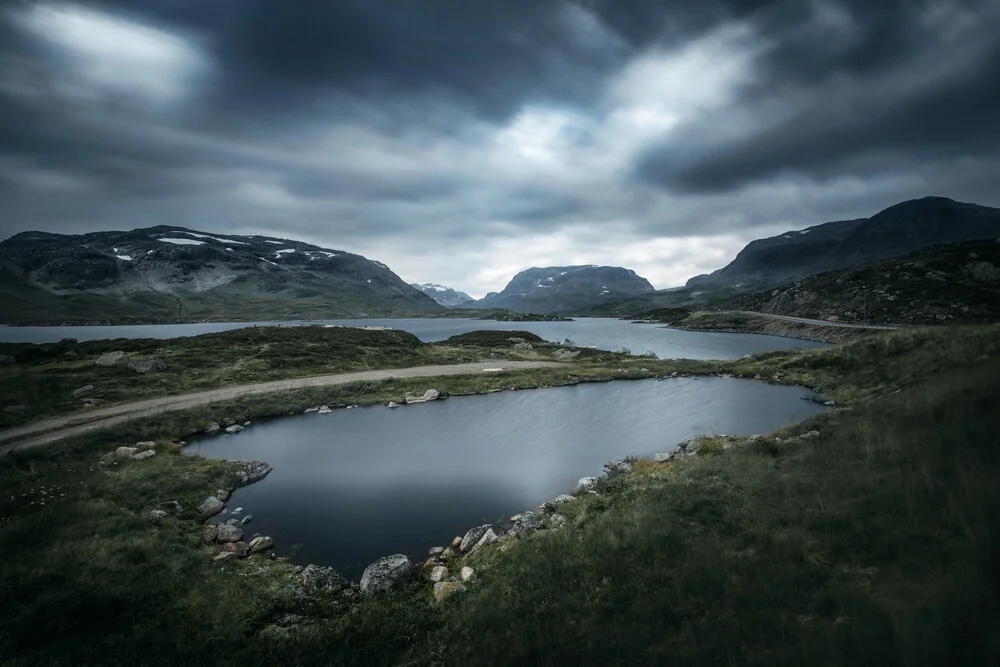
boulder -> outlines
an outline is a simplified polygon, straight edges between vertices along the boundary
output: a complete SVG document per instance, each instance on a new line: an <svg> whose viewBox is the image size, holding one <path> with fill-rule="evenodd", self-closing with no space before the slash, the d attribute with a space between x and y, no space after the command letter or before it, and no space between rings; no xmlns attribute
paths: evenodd
<svg viewBox="0 0 1000 667"><path fill-rule="evenodd" d="M220 427L219 423L215 421L210 421L205 430L205 434L211 434L219 431L221 427Z"/></svg>
<svg viewBox="0 0 1000 667"><path fill-rule="evenodd" d="M430 556L438 556L442 555L445 549L444 547L437 546L432 548L428 551Z"/></svg>
<svg viewBox="0 0 1000 667"><path fill-rule="evenodd" d="M560 494L551 501L550 502L558 504L560 503L569 502L576 500L574 496L567 494Z"/></svg>
<svg viewBox="0 0 1000 667"><path fill-rule="evenodd" d="M567 518L563 515L557 513L553 513L549 518L549 522L551 523L553 527L558 528L563 526L567 522Z"/></svg>
<svg viewBox="0 0 1000 667"><path fill-rule="evenodd" d="M429 401L438 400L440 397L440 392L435 389L428 389L423 396L424 400Z"/></svg>
<svg viewBox="0 0 1000 667"><path fill-rule="evenodd" d="M412 578L416 575L417 569L404 554L395 554L378 559L365 569L360 582L361 593L371 593L390 589L398 582Z"/></svg>
<svg viewBox="0 0 1000 667"><path fill-rule="evenodd" d="M608 474L617 474L631 472L633 468L633 464L627 460L621 459L617 459L617 460L606 463L604 467Z"/></svg>
<svg viewBox="0 0 1000 667"><path fill-rule="evenodd" d="M475 573L474 569L468 566L466 566L461 569L460 576L462 581L465 582L471 581L475 579Z"/></svg>
<svg viewBox="0 0 1000 667"><path fill-rule="evenodd" d="M137 447L122 446L117 448L114 453L114 456L118 458L124 458L133 456L139 451Z"/></svg>
<svg viewBox="0 0 1000 667"><path fill-rule="evenodd" d="M438 582L442 581L447 577L448 573L448 568L444 566L439 565L434 567L433 567L430 573L430 577L431 581Z"/></svg>
<svg viewBox="0 0 1000 667"><path fill-rule="evenodd" d="M230 526L235 526L239 523L238 519L233 518L235 519L230 519L226 521L225 525ZM223 514L227 513L224 509Z"/></svg>
<svg viewBox="0 0 1000 667"><path fill-rule="evenodd" d="M317 411L318 414L328 414L332 413L332 410L329 406L325 405L321 405Z"/></svg>
<svg viewBox="0 0 1000 667"><path fill-rule="evenodd" d="M145 460L153 457L156 455L156 451L149 449L151 450L145 450L132 455L131 458L137 461Z"/></svg>
<svg viewBox="0 0 1000 667"><path fill-rule="evenodd" d="M319 411L320 407L321 406L312 406L303 410L303 413L315 413Z"/></svg>
<svg viewBox="0 0 1000 667"><path fill-rule="evenodd" d="M350 587L350 583L334 569L330 567L311 564L303 568L300 574L304 585L307 589L316 590L337 592L343 589Z"/></svg>
<svg viewBox="0 0 1000 667"><path fill-rule="evenodd" d="M459 545L459 550L464 553L480 542L483 537L489 530L493 530L494 534L498 533L502 534L501 530L492 524L484 524L470 529L462 539Z"/></svg>
<svg viewBox="0 0 1000 667"><path fill-rule="evenodd" d="M597 478L590 476L581 478L577 483L576 488L577 491L591 490L596 488L597 482Z"/></svg>
<svg viewBox="0 0 1000 667"><path fill-rule="evenodd" d="M164 518L170 515L167 511L160 509L155 509L150 511L150 515L156 518Z"/></svg>
<svg viewBox="0 0 1000 667"><path fill-rule="evenodd" d="M245 486L253 483L265 478L273 469L270 465L259 461L241 459L229 462L237 468L238 486Z"/></svg>
<svg viewBox="0 0 1000 667"><path fill-rule="evenodd" d="M256 537L251 540L248 545L250 553L255 554L264 552L273 549L275 545L275 541L271 537L265 536L259 536L261 537Z"/></svg>
<svg viewBox="0 0 1000 667"><path fill-rule="evenodd" d="M94 392L95 388L94 385L86 385L72 391L72 396L79 398L86 396Z"/></svg>
<svg viewBox="0 0 1000 667"><path fill-rule="evenodd" d="M223 501L227 501L229 499L231 492L225 489L217 489L217 490L214 496Z"/></svg>
<svg viewBox="0 0 1000 667"><path fill-rule="evenodd" d="M397 408L401 407L399 404L393 401L389 401L387 404L388 409L389 408Z"/></svg>
<svg viewBox="0 0 1000 667"><path fill-rule="evenodd" d="M511 534L517 537L523 537L529 535L542 527L541 519L536 513L528 511L518 515L518 519L514 523L511 529Z"/></svg>
<svg viewBox="0 0 1000 667"><path fill-rule="evenodd" d="M140 450L153 449L156 445L155 441L149 440L151 441L141 441L136 443L135 447Z"/></svg>
<svg viewBox="0 0 1000 667"><path fill-rule="evenodd" d="M129 357L122 351L114 351L100 355L94 365L107 367L118 366L127 366L130 361Z"/></svg>
<svg viewBox="0 0 1000 667"><path fill-rule="evenodd" d="M242 529L235 525L228 524L220 525L219 524L216 539L219 542L238 542L242 540L244 534Z"/></svg>
<svg viewBox="0 0 1000 667"><path fill-rule="evenodd" d="M441 555L442 558L449 559L455 558L459 556L459 552L456 548L449 546L444 551Z"/></svg>
<svg viewBox="0 0 1000 667"><path fill-rule="evenodd" d="M438 582L434 584L433 591L434 598L437 603L440 603L456 594L464 593L467 589L464 585L458 582L452 582Z"/></svg>
<svg viewBox="0 0 1000 667"><path fill-rule="evenodd" d="M459 536L458 536L453 539L453 540L450 545L452 548L459 549L462 542L463 538Z"/></svg>
<svg viewBox="0 0 1000 667"><path fill-rule="evenodd" d="M234 424L225 428L225 432L231 434L237 434L244 430L243 426L238 424Z"/></svg>
<svg viewBox="0 0 1000 667"><path fill-rule="evenodd" d="M202 537L202 541L207 544L210 544L215 541L218 534L218 527L213 525L204 531Z"/></svg>
<svg viewBox="0 0 1000 667"><path fill-rule="evenodd" d="M657 453L653 455L652 460L656 462L663 462L671 460L675 456L671 453Z"/></svg>
<svg viewBox="0 0 1000 667"><path fill-rule="evenodd" d="M127 364L130 369L142 374L161 372L166 370L166 364L160 359L155 356L150 358L129 360Z"/></svg>
<svg viewBox="0 0 1000 667"><path fill-rule="evenodd" d="M248 523L253 520L253 516L252 514L248 514L240 521L240 525L243 525Z"/></svg>
<svg viewBox="0 0 1000 667"><path fill-rule="evenodd" d="M480 547L492 544L499 540L501 535L503 535L502 531L497 531L493 526L485 532L476 544L477 547Z"/></svg>
<svg viewBox="0 0 1000 667"><path fill-rule="evenodd" d="M248 544L242 541L236 541L234 542L229 542L222 544L220 548L222 552L235 554L242 559L248 555Z"/></svg>
<svg viewBox="0 0 1000 667"><path fill-rule="evenodd" d="M512 349L519 350L529 350L533 349L532 344L526 341L522 341L514 344Z"/></svg>
<svg viewBox="0 0 1000 667"><path fill-rule="evenodd" d="M214 496L210 496L198 506L198 510L205 518L213 516L221 512L225 506L223 502Z"/></svg>

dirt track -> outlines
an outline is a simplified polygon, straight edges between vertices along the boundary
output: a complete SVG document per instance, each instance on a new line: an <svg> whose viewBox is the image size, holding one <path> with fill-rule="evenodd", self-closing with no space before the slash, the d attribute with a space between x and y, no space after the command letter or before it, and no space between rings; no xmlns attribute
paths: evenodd
<svg viewBox="0 0 1000 667"><path fill-rule="evenodd" d="M519 370L561 366L559 362L529 361L486 361L474 363L426 366L345 373L233 386L181 395L168 396L106 407L54 418L0 431L0 455L13 450L38 446L94 430L110 427L132 419L189 408L205 404L249 395L271 393L303 388L326 386L358 381L471 374L480 373L487 369Z"/></svg>

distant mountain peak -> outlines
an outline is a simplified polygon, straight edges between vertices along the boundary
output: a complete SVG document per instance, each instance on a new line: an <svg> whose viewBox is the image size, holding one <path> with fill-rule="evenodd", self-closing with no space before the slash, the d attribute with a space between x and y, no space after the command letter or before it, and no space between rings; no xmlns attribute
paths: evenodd
<svg viewBox="0 0 1000 667"><path fill-rule="evenodd" d="M474 302L473 298L464 292L442 285L435 283L412 283L411 286L433 298L440 305L451 308L464 304L470 305Z"/></svg>
<svg viewBox="0 0 1000 667"><path fill-rule="evenodd" d="M651 284L632 270L619 267L591 265L578 265L528 268L515 275L502 292L489 294L476 304L481 308L501 308L520 312L545 313L570 312L585 309L609 300L629 297L655 290Z"/></svg>

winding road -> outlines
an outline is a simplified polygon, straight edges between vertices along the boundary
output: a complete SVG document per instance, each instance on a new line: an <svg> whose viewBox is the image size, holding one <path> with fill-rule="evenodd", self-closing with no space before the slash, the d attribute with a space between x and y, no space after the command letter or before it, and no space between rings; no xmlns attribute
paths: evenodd
<svg viewBox="0 0 1000 667"><path fill-rule="evenodd" d="M814 325L848 328L888 330L896 330L902 328L897 325L886 325L820 320L803 318L751 311L737 311L741 314L746 315Z"/></svg>
<svg viewBox="0 0 1000 667"><path fill-rule="evenodd" d="M325 375L232 386L186 394L167 396L111 406L44 420L0 431L0 456L14 450L44 445L61 439L112 426L134 419L250 395L271 393L304 388L329 386L356 381L363 381L473 374L498 370L509 371L563 366L561 362L533 361L501 361L492 360L474 363L422 366Z"/></svg>

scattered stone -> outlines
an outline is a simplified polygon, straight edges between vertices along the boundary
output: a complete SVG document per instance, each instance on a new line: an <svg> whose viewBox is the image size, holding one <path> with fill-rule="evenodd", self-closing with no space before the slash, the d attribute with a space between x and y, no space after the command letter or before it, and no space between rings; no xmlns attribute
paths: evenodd
<svg viewBox="0 0 1000 667"><path fill-rule="evenodd" d="M389 590L398 582L415 576L416 568L404 554L393 554L379 559L368 566L363 573L360 583L361 593L371 593L376 591Z"/></svg>
<svg viewBox="0 0 1000 667"><path fill-rule="evenodd" d="M517 537L524 537L536 531L542 527L541 519L536 513L528 511L520 514L511 529L511 534Z"/></svg>
<svg viewBox="0 0 1000 667"><path fill-rule="evenodd" d="M405 396L405 401L407 404L420 403L437 400L440 398L440 392L435 389L429 389L420 397Z"/></svg>
<svg viewBox="0 0 1000 667"><path fill-rule="evenodd" d="M609 475L631 472L633 469L633 464L627 460L623 459L618 459L605 464L604 467Z"/></svg>
<svg viewBox="0 0 1000 667"><path fill-rule="evenodd" d="M577 491L586 490L590 490L595 488L597 483L597 478L591 476L582 478L577 482L576 489Z"/></svg>
<svg viewBox="0 0 1000 667"><path fill-rule="evenodd" d="M441 556L442 558L447 559L451 559L456 558L459 554L458 550L453 547L449 546L444 551Z"/></svg>
<svg viewBox="0 0 1000 667"><path fill-rule="evenodd" d="M72 391L72 396L79 398L86 396L94 392L95 388L94 385L89 384Z"/></svg>
<svg viewBox="0 0 1000 667"><path fill-rule="evenodd" d="M397 408L401 407L400 405L393 401L389 401L386 407L391 408Z"/></svg>
<svg viewBox="0 0 1000 667"><path fill-rule="evenodd" d="M476 544L477 547L487 546L488 545L497 542L504 533L500 530L494 527L490 527L482 536Z"/></svg>
<svg viewBox="0 0 1000 667"><path fill-rule="evenodd" d="M220 549L224 552L236 554L238 557L243 558L247 557L248 553L248 544L242 541L237 541L233 542L228 542L221 545Z"/></svg>
<svg viewBox="0 0 1000 667"><path fill-rule="evenodd" d="M118 366L127 366L130 361L129 357L122 351L115 351L103 354L95 361L95 365L107 367Z"/></svg>
<svg viewBox="0 0 1000 667"><path fill-rule="evenodd" d="M219 431L221 427L220 427L219 423L215 421L211 421L206 428L205 431L206 434L211 434Z"/></svg>
<svg viewBox="0 0 1000 667"><path fill-rule="evenodd" d="M243 512L245 508L241 507L238 507L230 511L233 514L239 514Z"/></svg>
<svg viewBox="0 0 1000 667"><path fill-rule="evenodd" d="M450 582L438 582L434 584L433 593L436 603L440 603L456 594L464 593L467 589L462 583L448 581Z"/></svg>
<svg viewBox="0 0 1000 667"><path fill-rule="evenodd" d="M252 514L248 514L240 521L240 525L243 525L248 523L253 520L253 516Z"/></svg>
<svg viewBox="0 0 1000 667"><path fill-rule="evenodd" d="M438 582L442 581L447 577L448 573L448 568L444 566L439 565L434 567L433 567L430 573L430 577L431 581Z"/></svg>
<svg viewBox="0 0 1000 667"><path fill-rule="evenodd" d="M445 548L440 546L435 546L437 547L432 547L429 551L429 556L439 556L443 554Z"/></svg>
<svg viewBox="0 0 1000 667"><path fill-rule="evenodd" d="M229 463L237 468L238 486L245 486L254 483L263 479L274 469L271 466L263 462L245 459L238 459Z"/></svg>
<svg viewBox="0 0 1000 667"><path fill-rule="evenodd" d="M551 501L550 502L558 504L558 503L569 502L576 500L576 497L568 494L560 494Z"/></svg>
<svg viewBox="0 0 1000 667"><path fill-rule="evenodd" d="M480 543L483 537L487 532L492 530L496 534L502 534L502 530L492 524L484 524L470 529L462 539L458 547L461 552L466 552L474 546Z"/></svg>
<svg viewBox="0 0 1000 667"><path fill-rule="evenodd" d="M567 519L565 516L558 513L553 513L549 518L550 523L556 528L562 527L566 523Z"/></svg>
<svg viewBox="0 0 1000 667"><path fill-rule="evenodd" d="M332 409L329 406L325 405L321 405L318 410L318 414L327 414L332 413Z"/></svg>
<svg viewBox="0 0 1000 667"><path fill-rule="evenodd" d="M148 449L137 453L131 456L132 459L138 461L145 460L153 457L157 454L155 450Z"/></svg>
<svg viewBox="0 0 1000 667"><path fill-rule="evenodd" d="M824 402L824 405L830 407L835 407L836 405L835 401L831 400L829 400Z"/></svg>
<svg viewBox="0 0 1000 667"><path fill-rule="evenodd" d="M207 544L210 544L215 541L218 534L218 527L213 525L204 531L202 537L202 541Z"/></svg>
<svg viewBox="0 0 1000 667"><path fill-rule="evenodd" d="M214 496L210 496L199 505L197 509L203 516L208 517L214 516L222 511L226 505L218 498Z"/></svg>
<svg viewBox="0 0 1000 667"><path fill-rule="evenodd" d="M243 431L244 427L238 424L234 424L225 428L225 432L231 434L237 434Z"/></svg>
<svg viewBox="0 0 1000 667"><path fill-rule="evenodd" d="M217 489L217 490L214 496L223 501L227 501L229 499L231 492L225 489Z"/></svg>
<svg viewBox="0 0 1000 667"><path fill-rule="evenodd" d="M465 582L471 581L475 579L475 572L473 568L468 566L466 566L461 569L460 576L462 581Z"/></svg>
<svg viewBox="0 0 1000 667"><path fill-rule="evenodd" d="M516 514L509 518L509 521L513 522L517 522L521 517L521 514Z"/></svg>
<svg viewBox="0 0 1000 667"><path fill-rule="evenodd" d="M127 364L130 369L142 374L161 372L167 369L166 364L160 359L156 357L142 359L131 359Z"/></svg>
<svg viewBox="0 0 1000 667"><path fill-rule="evenodd" d="M227 524L218 526L218 530L216 538L217 542L237 542L242 540L244 532L238 526Z"/></svg>
<svg viewBox="0 0 1000 667"><path fill-rule="evenodd" d="M302 413L315 413L319 411L320 410L320 406L311 406L302 411L304 412Z"/></svg>
<svg viewBox="0 0 1000 667"><path fill-rule="evenodd" d="M170 515L167 511L160 509L155 509L150 511L150 515L156 518L164 518Z"/></svg>
<svg viewBox="0 0 1000 667"><path fill-rule="evenodd" d="M456 549L460 548L461 543L463 538L458 536L453 539L453 540L450 545L452 548L456 548Z"/></svg>
<svg viewBox="0 0 1000 667"><path fill-rule="evenodd" d="M350 587L350 583L332 567L311 564L301 569L300 575L305 587L312 590L317 590L337 592L343 589Z"/></svg>
<svg viewBox="0 0 1000 667"><path fill-rule="evenodd" d="M422 569L431 568L435 566L440 564L439 557L430 556L422 565Z"/></svg>
<svg viewBox="0 0 1000 667"><path fill-rule="evenodd" d="M275 542L271 537L265 536L256 537L251 540L248 545L250 553L255 554L270 550L274 548Z"/></svg>
<svg viewBox="0 0 1000 667"><path fill-rule="evenodd" d="M115 457L122 458L130 457L134 455L139 451L137 447L122 446L117 448L114 453Z"/></svg>

